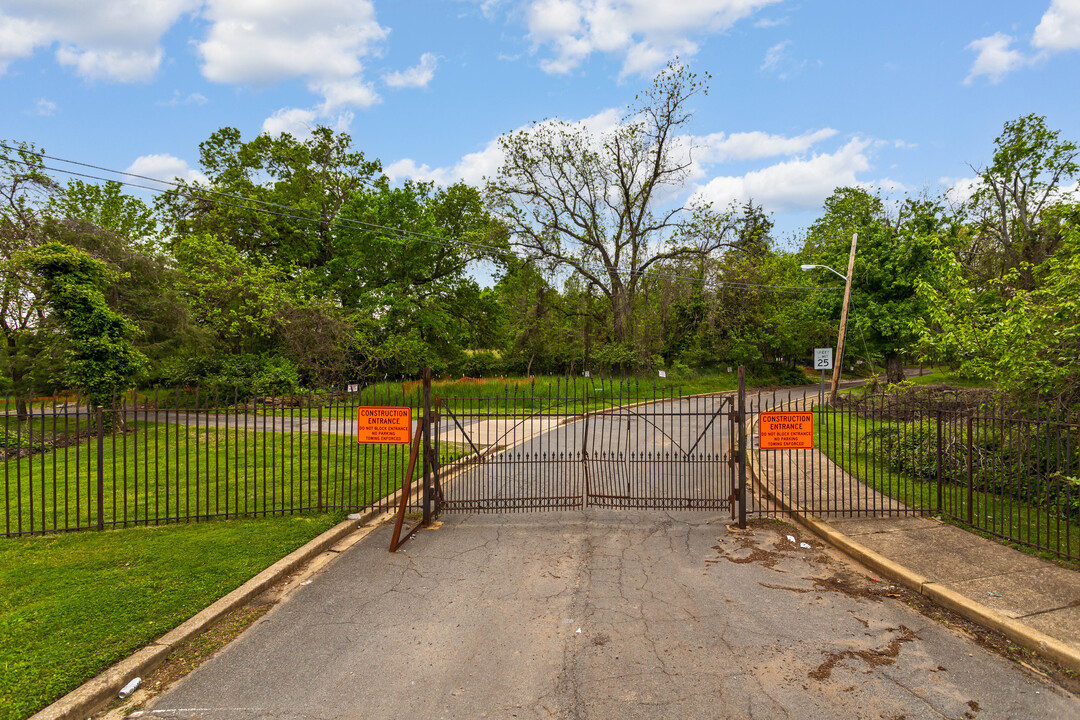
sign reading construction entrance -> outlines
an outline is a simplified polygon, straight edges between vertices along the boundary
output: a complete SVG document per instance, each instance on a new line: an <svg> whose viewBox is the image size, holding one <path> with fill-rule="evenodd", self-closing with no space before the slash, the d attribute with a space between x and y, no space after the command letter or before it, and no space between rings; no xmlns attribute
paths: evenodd
<svg viewBox="0 0 1080 720"><path fill-rule="evenodd" d="M408 444L411 440L411 409L407 407L386 407L378 406L368 407L362 406L358 408L357 421L357 442L368 444Z"/></svg>
<svg viewBox="0 0 1080 720"><path fill-rule="evenodd" d="M758 447L763 450L784 449L813 449L813 413L807 412L762 412L759 417Z"/></svg>

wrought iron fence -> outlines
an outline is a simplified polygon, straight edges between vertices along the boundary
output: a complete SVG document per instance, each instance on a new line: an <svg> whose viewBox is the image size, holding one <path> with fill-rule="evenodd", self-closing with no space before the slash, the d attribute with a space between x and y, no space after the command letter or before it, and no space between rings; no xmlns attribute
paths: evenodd
<svg viewBox="0 0 1080 720"><path fill-rule="evenodd" d="M111 408L91 407L80 397L6 398L2 418L0 521L7 536L85 529L100 529L234 517L391 507L391 496L400 488L408 457L407 445L358 445L355 439L356 410L360 404L419 407L420 393L404 383L352 392L330 392L241 398L238 393L205 392L198 389L135 391L119 396Z"/></svg>
<svg viewBox="0 0 1080 720"><path fill-rule="evenodd" d="M808 513L823 517L934 515L954 520L975 530L1071 559L1080 559L1080 454L1080 426L1059 410L1049 409L1036 399L1009 398L984 391L961 391L912 388L901 392L843 396L838 404L824 406L815 397L797 398L775 394L750 398L748 409L753 429L761 412L778 409L814 413L814 450L761 450L750 444L758 480L749 493L748 512L760 515Z"/></svg>
<svg viewBox="0 0 1080 720"><path fill-rule="evenodd" d="M408 445L360 445L355 441L357 408L363 404L411 407L414 430L423 414L423 384L409 381L356 391L250 397L194 389L127 393L108 408L92 408L80 397L6 398L0 415L1 533L8 536L274 514L393 507L409 461ZM897 394L853 395L829 407L794 394L770 393L747 397L745 411L752 437L744 444L756 473L738 510L753 517L807 512L824 517L935 514L1003 539L1080 560L1080 427L1075 420L1034 401L914 389ZM542 506L550 493L539 477L570 483L593 462L597 498L619 495L618 505L655 505L670 493L639 492L611 467L635 469L663 490L680 478L709 478L722 464L725 490L708 494L726 507L737 499L739 443L732 438L743 405L680 399L677 391L579 378L568 386L489 382L487 389L464 382L434 385L433 465L466 474L446 477L445 500L470 508L463 489L496 487L495 472L513 472ZM814 416L813 450L760 450L753 440L760 413L775 410L809 411ZM558 433L579 433L561 445L553 442ZM702 498L671 495L691 507ZM638 404L646 411L608 410ZM423 462L415 464L413 479L422 475ZM708 444L694 443L707 430Z"/></svg>

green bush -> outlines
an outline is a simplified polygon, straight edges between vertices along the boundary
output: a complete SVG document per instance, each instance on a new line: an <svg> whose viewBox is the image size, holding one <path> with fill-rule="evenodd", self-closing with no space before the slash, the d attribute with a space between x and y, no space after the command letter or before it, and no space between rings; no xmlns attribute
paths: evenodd
<svg viewBox="0 0 1080 720"><path fill-rule="evenodd" d="M1075 448L1070 458L1066 448L1060 448L1041 431L1025 424L1017 424L1005 432L998 426L976 423L973 427L970 453L965 435L945 432L939 454L936 428L918 423L891 425L867 431L860 440L868 452L891 469L919 479L940 479L944 483L966 486L968 482L969 464L974 490L1017 499L1038 507L1056 508L1059 513L1077 516L1079 509L1080 480L1061 472L1058 467L1075 468L1078 461Z"/></svg>
<svg viewBox="0 0 1080 720"><path fill-rule="evenodd" d="M5 431L0 430L0 450L7 451L12 451L22 449L36 452L44 450L48 445L44 442L36 440L32 442L28 433L17 433L11 430Z"/></svg>
<svg viewBox="0 0 1080 720"><path fill-rule="evenodd" d="M299 387L299 377L296 364L284 357L266 355L244 354L242 355L213 357L201 356L176 359L162 368L157 379L162 386L183 388L196 387L228 393L238 390L241 396L292 393Z"/></svg>
<svg viewBox="0 0 1080 720"><path fill-rule="evenodd" d="M464 375L468 377L487 378L502 376L506 374L507 370L506 363L493 352L486 350L481 350L466 355L459 360L453 368L452 373L456 376Z"/></svg>

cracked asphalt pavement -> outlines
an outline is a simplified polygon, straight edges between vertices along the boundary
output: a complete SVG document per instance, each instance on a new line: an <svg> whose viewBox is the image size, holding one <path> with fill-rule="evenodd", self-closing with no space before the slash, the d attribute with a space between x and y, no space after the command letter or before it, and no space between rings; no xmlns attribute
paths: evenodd
<svg viewBox="0 0 1080 720"><path fill-rule="evenodd" d="M730 513L586 510L512 515L454 515L438 528L421 531L396 554L387 553L390 526L383 526L344 552L200 668L129 717L229 719L386 718L868 718L892 720L930 718L1079 718L1078 698L888 596L888 586L860 576L814 541L779 523L759 522L743 533L728 528ZM809 550L787 540L789 533L813 546Z"/></svg>

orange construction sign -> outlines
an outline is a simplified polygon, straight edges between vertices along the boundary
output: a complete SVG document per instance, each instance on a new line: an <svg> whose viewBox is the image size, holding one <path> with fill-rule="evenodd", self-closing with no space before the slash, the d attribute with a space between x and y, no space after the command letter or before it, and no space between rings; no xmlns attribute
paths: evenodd
<svg viewBox="0 0 1080 720"><path fill-rule="evenodd" d="M357 443L372 444L409 444L411 440L411 409L407 407L362 406L358 408L357 421Z"/></svg>
<svg viewBox="0 0 1080 720"><path fill-rule="evenodd" d="M763 450L786 449L813 449L813 412L764 412L759 415L758 442L758 447Z"/></svg>

